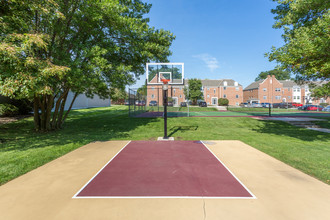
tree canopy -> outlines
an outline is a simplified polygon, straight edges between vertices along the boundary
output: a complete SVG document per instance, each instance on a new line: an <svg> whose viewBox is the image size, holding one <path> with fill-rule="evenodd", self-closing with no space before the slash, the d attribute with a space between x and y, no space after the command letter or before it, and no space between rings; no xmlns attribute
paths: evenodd
<svg viewBox="0 0 330 220"><path fill-rule="evenodd" d="M291 79L290 74L290 72L288 71L283 70L279 69L273 69L273 70L261 72L255 79L255 81L261 80L262 79L266 79L268 75L274 75L276 79L281 80L286 80Z"/></svg>
<svg viewBox="0 0 330 220"><path fill-rule="evenodd" d="M201 90L202 90L202 83L200 79L194 78L189 80L188 90L185 86L184 90L184 94L186 98L186 99L190 100L195 104L198 102L196 101L203 98L203 94Z"/></svg>
<svg viewBox="0 0 330 220"><path fill-rule="evenodd" d="M0 33L0 94L10 97L34 99L35 126L37 130L50 130L62 127L64 121L69 111L64 116L64 107L69 91L75 94L72 105L78 94L84 93L91 98L95 94L103 98L109 98L114 88L123 89L126 85L134 83L136 77L144 73L145 63L155 60L167 62L167 58L171 53L169 48L175 37L170 31L158 30L148 25L149 19L145 15L150 11L151 4L144 3L140 0L45 0L5 0L1 2ZM55 110L51 120L51 110L55 105Z"/></svg>
<svg viewBox="0 0 330 220"><path fill-rule="evenodd" d="M307 0L303 1L293 0L272 0L278 3L277 7L271 11L276 15L275 18L276 21L273 27L278 29L283 28L284 33L282 36L285 43L282 47L277 48L273 47L270 53L265 54L267 55L270 61L276 60L278 62L287 70L295 74L297 81L314 81L319 80L324 81L329 80L330 68L330 56L329 52L330 44L330 31L329 27L330 21L330 2L323 0ZM329 89L329 85L324 84Z"/></svg>

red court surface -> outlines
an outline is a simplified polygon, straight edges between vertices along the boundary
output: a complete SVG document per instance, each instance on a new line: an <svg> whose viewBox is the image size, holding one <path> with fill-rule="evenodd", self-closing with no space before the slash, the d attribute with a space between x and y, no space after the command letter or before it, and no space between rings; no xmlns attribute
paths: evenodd
<svg viewBox="0 0 330 220"><path fill-rule="evenodd" d="M256 198L240 182L209 150L202 142L198 141L132 141L126 146L87 183L73 198L136 197L200 197L223 198Z"/></svg>

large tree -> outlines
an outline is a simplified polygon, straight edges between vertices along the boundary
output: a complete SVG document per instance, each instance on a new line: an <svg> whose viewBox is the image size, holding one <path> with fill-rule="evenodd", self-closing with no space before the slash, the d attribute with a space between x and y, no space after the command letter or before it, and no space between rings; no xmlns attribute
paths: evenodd
<svg viewBox="0 0 330 220"><path fill-rule="evenodd" d="M276 79L281 80L287 80L291 79L290 74L290 72L284 70L278 69L280 68L275 68L275 69L268 71L261 72L256 78L255 81L261 80L262 79L266 79L268 75L274 75Z"/></svg>
<svg viewBox="0 0 330 220"><path fill-rule="evenodd" d="M329 80L330 76L330 55L329 51L330 45L330 30L329 26L330 22L330 1L322 0L272 0L278 3L277 7L271 11L275 14L275 21L274 28L283 28L284 32L283 37L285 44L281 47L277 48L273 47L270 53L266 54L269 58L270 61L276 60L278 62L287 70L295 74L297 81L314 81L318 80L325 81ZM329 88L329 83L322 85L326 88ZM323 90L329 94L329 90Z"/></svg>
<svg viewBox="0 0 330 220"><path fill-rule="evenodd" d="M186 86L184 89L184 94L186 98L186 99L191 100L193 104L196 104L198 100L203 98L202 87L202 83L200 79L194 78L193 79L189 79L188 84L188 89Z"/></svg>
<svg viewBox="0 0 330 220"><path fill-rule="evenodd" d="M36 130L49 130L61 128L77 95L83 93L90 97L96 94L103 98L109 98L115 88L123 89L125 85L133 83L136 77L144 73L145 63L155 60L167 62L167 57L172 53L168 50L175 37L168 31L156 29L148 25L149 19L145 16L151 8L151 4L144 3L140 0L96 0L2 0L0 10L0 94L11 97L22 98L28 98L34 101L34 118ZM75 94L69 110L65 115L64 107L69 91ZM54 105L55 109L53 115L50 114Z"/></svg>

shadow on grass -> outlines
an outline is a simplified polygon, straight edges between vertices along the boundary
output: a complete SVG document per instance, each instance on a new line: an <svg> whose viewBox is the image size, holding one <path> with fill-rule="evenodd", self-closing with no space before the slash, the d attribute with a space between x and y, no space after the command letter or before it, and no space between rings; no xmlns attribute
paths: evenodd
<svg viewBox="0 0 330 220"><path fill-rule="evenodd" d="M69 118L65 124L63 129L46 133L38 133L33 130L33 119L24 120L0 126L0 152L13 151L25 151L30 149L43 148L51 146L58 147L69 144L73 144L84 145L94 141L106 141L114 139L130 139L130 132L141 126L143 126L159 119L151 118L145 118L137 120L128 117L127 114L123 115L107 114L93 115L93 117L78 117L76 113L74 116Z"/></svg>
<svg viewBox="0 0 330 220"><path fill-rule="evenodd" d="M311 130L304 128L297 127L281 121L270 121L266 120L261 122L263 122L263 123L255 128L251 129L259 133L273 134L281 136L286 136L296 138L305 141L313 141L315 140L328 142L330 139L330 134Z"/></svg>
<svg viewBox="0 0 330 220"><path fill-rule="evenodd" d="M198 128L198 126L174 126L170 129L171 133L167 136L171 137L172 136L179 131L183 133L183 132L188 131L196 131Z"/></svg>

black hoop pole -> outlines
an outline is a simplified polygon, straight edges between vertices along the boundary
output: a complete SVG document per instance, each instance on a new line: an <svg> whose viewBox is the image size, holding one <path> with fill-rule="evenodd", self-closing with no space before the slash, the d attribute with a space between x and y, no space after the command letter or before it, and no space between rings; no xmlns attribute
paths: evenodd
<svg viewBox="0 0 330 220"><path fill-rule="evenodd" d="M164 100L163 102L164 108L164 137L162 138L167 139L168 139L167 134L167 94L168 90L163 90L164 94L163 96Z"/></svg>

